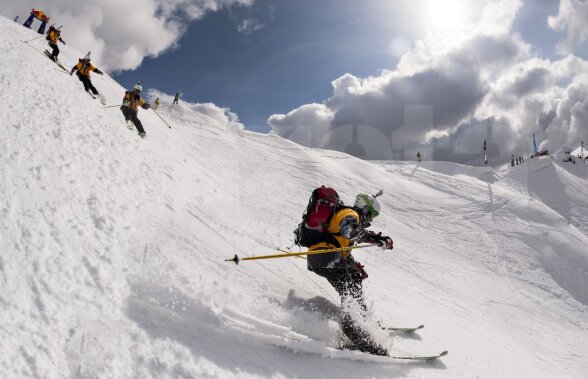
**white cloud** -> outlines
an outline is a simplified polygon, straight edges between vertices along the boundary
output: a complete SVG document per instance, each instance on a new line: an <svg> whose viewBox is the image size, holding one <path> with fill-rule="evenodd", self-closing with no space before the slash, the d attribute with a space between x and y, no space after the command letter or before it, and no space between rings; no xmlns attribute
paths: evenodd
<svg viewBox="0 0 588 379"><path fill-rule="evenodd" d="M588 74L584 74L576 77L570 85L565 90L561 99L554 108L555 114L554 118L544 131L546 137L542 147L552 151L563 146L571 146L575 147L579 145L579 141L588 139Z"/></svg>
<svg viewBox="0 0 588 379"><path fill-rule="evenodd" d="M181 99L179 105L171 105L174 99L174 95L170 95L155 89L148 89L146 92L146 97L152 105L156 98L159 98L160 107L159 112L175 118L177 122L182 122L188 125L192 125L200 123L202 117L206 118L214 122L221 127L229 128L235 130L243 130L244 126L239 120L238 115L227 108L220 107L212 103L191 103Z"/></svg>
<svg viewBox="0 0 588 379"><path fill-rule="evenodd" d="M242 33L249 34L255 31L262 29L265 25L265 24L255 19L244 19L239 22L237 26L237 30Z"/></svg>
<svg viewBox="0 0 588 379"><path fill-rule="evenodd" d="M588 2L584 0L560 0L558 15L548 17L548 23L551 28L558 31L566 31L566 39L558 45L558 49L561 54L573 53L575 49L584 44L588 38Z"/></svg>
<svg viewBox="0 0 588 379"><path fill-rule="evenodd" d="M201 18L207 13L235 5L248 6L255 0L143 0L139 2L112 0L95 0L91 2L66 0L55 0L42 4L32 0L0 2L0 12L9 18L19 15L24 19L23 14L33 8L41 7L56 25L63 25L62 36L66 42L81 51L92 51L93 59L106 70L127 70L137 68L145 57L156 57L168 49L174 48L185 31L187 23Z"/></svg>
<svg viewBox="0 0 588 379"><path fill-rule="evenodd" d="M482 18L478 24L465 26L469 31L457 37L453 34L429 33L421 39L402 57L394 70L384 71L377 76L364 78L346 74L333 81L333 94L321 104L305 105L285 115L272 115L267 122L277 134L310 146L331 148L347 151L358 143L363 145L367 157L400 159L408 157L414 160L417 150L434 159L471 162L480 156L483 140L488 139L490 156L504 160L510 159L511 154L522 155L532 152L531 138L532 132L552 150L562 143L572 146L582 138L588 140L586 97L588 85L583 75L588 70L588 62L570 55L555 62L534 58L532 47L511 29L522 3L517 0L486 1L486 6L479 12ZM377 143L384 139L389 145ZM373 153L371 148L384 150ZM367 141L369 134L374 141ZM375 128L381 133L372 133Z"/></svg>
<svg viewBox="0 0 588 379"><path fill-rule="evenodd" d="M273 131L279 135L306 146L319 146L324 137L328 132L333 117L333 113L328 107L323 104L306 104L290 112L286 115L271 115L268 121L272 127Z"/></svg>

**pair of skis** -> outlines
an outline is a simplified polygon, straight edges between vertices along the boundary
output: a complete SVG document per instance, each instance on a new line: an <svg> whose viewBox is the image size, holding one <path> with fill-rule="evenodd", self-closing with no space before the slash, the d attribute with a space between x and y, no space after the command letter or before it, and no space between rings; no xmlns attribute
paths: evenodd
<svg viewBox="0 0 588 379"><path fill-rule="evenodd" d="M288 327L267 320L261 319L229 309L225 309L217 315L220 319L221 327L241 335L297 353L317 354L322 357L333 359L346 359L381 363L399 361L410 361L414 362L433 361L447 355L448 351L443 351L439 354L427 355L408 354L404 355L397 354L384 356L359 351L352 346L347 347L339 346L329 346L326 342L317 340L307 335L301 334ZM423 328L423 325L407 328L391 328L380 325L381 329L402 333L412 333Z"/></svg>
<svg viewBox="0 0 588 379"><path fill-rule="evenodd" d="M388 356L391 358L397 360L405 360L428 361L432 361L447 355L449 351L444 351L436 355L420 356L414 355L416 356ZM416 327L388 327L379 325L382 330L410 334L414 333L417 331L424 328L424 325L420 325Z"/></svg>
<svg viewBox="0 0 588 379"><path fill-rule="evenodd" d="M380 356L383 358L389 358L395 360L420 361L433 361L438 359L444 356L448 355L448 351L442 351L441 353L434 355L394 355ZM416 327L387 327L379 325L382 330L409 334L413 333L425 327L424 325L420 325ZM345 351L359 351L354 348L353 344L350 345L343 347L337 348L338 350ZM379 355L372 354L365 352L361 352L372 356L379 357Z"/></svg>
<svg viewBox="0 0 588 379"><path fill-rule="evenodd" d="M69 70L68 70L56 59L57 60L53 60L52 55L48 50L44 50L44 54L52 61L56 64L64 71L67 73L69 73Z"/></svg>
<svg viewBox="0 0 588 379"><path fill-rule="evenodd" d="M322 356L337 359L347 359L382 363L388 361L408 361L421 362L434 361L444 356L448 355L448 351L442 351L441 353L432 355L379 355L361 351L352 346L354 345L341 347L324 346L324 342L320 342L315 340L310 337L290 331L281 335L267 336L267 342L295 352L302 352L312 354L318 354ZM387 330L410 333L422 328L423 326L412 328L382 328Z"/></svg>

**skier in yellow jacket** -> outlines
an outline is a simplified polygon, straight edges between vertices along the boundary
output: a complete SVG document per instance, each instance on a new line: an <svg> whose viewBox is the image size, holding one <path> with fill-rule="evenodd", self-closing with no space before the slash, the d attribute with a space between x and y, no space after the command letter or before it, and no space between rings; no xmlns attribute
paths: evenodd
<svg viewBox="0 0 588 379"><path fill-rule="evenodd" d="M328 224L328 236L322 241L310 246L309 250L341 248L338 252L310 255L307 259L308 269L328 280L338 293L341 299L342 306L341 325L342 331L349 339L353 345L350 347L376 355L388 355L387 350L375 341L368 332L362 329L357 322L353 320L350 306L353 302L359 306L359 311L364 317L367 309L363 299L362 281L368 277L363 265L355 261L349 250L344 249L355 244L364 242L378 244L383 249L393 249L393 242L390 237L367 230L374 218L379 215L381 207L376 197L382 193L372 196L361 194L357 196L353 207L342 207L334 214Z"/></svg>
<svg viewBox="0 0 588 379"><path fill-rule="evenodd" d="M70 75L77 71L78 78L83 84L86 92L88 92L92 97L96 98L100 94L97 90L93 85L90 79L90 73L94 72L97 74L102 75L104 73L90 63L90 52L84 58L80 59L78 63L70 70Z"/></svg>
<svg viewBox="0 0 588 379"><path fill-rule="evenodd" d="M65 41L61 37L61 27L55 28L52 24L46 34L46 39L49 45L52 49L52 53L49 57L55 62L57 62L57 57L59 54L59 49L57 43L59 41L66 45Z"/></svg>
<svg viewBox="0 0 588 379"><path fill-rule="evenodd" d="M134 124L136 128L140 137L143 138L147 135L146 134L141 122L137 116L139 107L146 109L150 109L150 104L146 102L141 98L140 93L142 90L141 82L135 84L132 91L125 91L125 94L123 98L123 103L120 108L125 118L126 122L128 128L132 130Z"/></svg>

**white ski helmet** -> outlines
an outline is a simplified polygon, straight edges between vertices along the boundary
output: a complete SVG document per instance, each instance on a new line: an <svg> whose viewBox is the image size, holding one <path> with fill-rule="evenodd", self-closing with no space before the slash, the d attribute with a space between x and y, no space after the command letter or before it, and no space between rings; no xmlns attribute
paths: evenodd
<svg viewBox="0 0 588 379"><path fill-rule="evenodd" d="M141 92L142 91L142 87L140 83L138 83L134 85L133 90L137 92Z"/></svg>
<svg viewBox="0 0 588 379"><path fill-rule="evenodd" d="M366 194L361 193L356 196L354 207L359 209L364 216L369 216L370 219L374 219L377 215L378 216L381 210L381 206L379 202L376 198L379 194L375 196L366 195Z"/></svg>

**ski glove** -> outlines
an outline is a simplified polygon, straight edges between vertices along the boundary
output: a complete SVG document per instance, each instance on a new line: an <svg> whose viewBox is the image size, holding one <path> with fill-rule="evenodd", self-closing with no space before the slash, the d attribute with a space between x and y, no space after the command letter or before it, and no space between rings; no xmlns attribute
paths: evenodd
<svg viewBox="0 0 588 379"><path fill-rule="evenodd" d="M393 249L393 242L391 238L387 236L382 236L382 232L376 233L372 231L369 231L367 235L366 242L369 243L377 244L384 250L389 249L389 250Z"/></svg>
<svg viewBox="0 0 588 379"><path fill-rule="evenodd" d="M393 241L390 237L386 236L384 238L383 236L379 243L383 251L384 250L392 250L393 248Z"/></svg>
<svg viewBox="0 0 588 379"><path fill-rule="evenodd" d="M368 231L364 241L367 243L374 244L379 244L382 238L383 238L381 232L377 233L372 231Z"/></svg>

